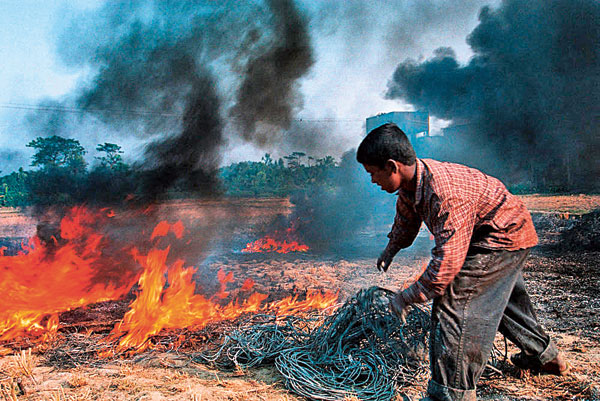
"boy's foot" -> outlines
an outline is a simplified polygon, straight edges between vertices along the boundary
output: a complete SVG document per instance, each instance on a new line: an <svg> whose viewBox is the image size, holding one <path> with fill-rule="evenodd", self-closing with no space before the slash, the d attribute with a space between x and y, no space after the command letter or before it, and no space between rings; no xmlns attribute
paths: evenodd
<svg viewBox="0 0 600 401"><path fill-rule="evenodd" d="M524 352L520 352L511 356L511 362L517 367L524 370L531 370L536 372L550 374L560 376L565 376L569 374L571 370L570 364L564 359L560 353L552 360L542 365L536 360L538 359L531 356L527 356Z"/></svg>

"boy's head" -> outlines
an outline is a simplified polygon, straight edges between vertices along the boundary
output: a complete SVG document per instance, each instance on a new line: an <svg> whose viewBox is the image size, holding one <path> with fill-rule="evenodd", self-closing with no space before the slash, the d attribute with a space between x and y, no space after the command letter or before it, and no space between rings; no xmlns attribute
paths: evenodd
<svg viewBox="0 0 600 401"><path fill-rule="evenodd" d="M412 186L415 170L416 155L412 146L404 132L394 124L387 123L371 131L363 140L359 146L357 152L357 159L371 176L371 181L380 186L382 190L393 193L402 187L408 189Z"/></svg>
<svg viewBox="0 0 600 401"><path fill-rule="evenodd" d="M392 123L387 123L370 131L360 144L357 151L357 161L364 165L372 165L380 168L384 168L387 161L391 159L399 162L405 165L413 165L416 160L416 155L412 146L405 133L396 125Z"/></svg>

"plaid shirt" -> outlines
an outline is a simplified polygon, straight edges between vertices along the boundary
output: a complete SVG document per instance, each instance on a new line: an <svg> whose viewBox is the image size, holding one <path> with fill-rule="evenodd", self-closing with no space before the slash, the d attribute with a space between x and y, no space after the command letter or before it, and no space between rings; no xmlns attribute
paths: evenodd
<svg viewBox="0 0 600 401"><path fill-rule="evenodd" d="M416 191L412 193L401 189L398 193L397 210L387 250L394 255L401 249L410 246L413 242L423 221L435 238L435 246L432 250L432 258L424 272L416 282L400 293L406 304L422 302L442 294L447 286L461 269L470 246L497 250L517 250L531 247L537 244L537 236L529 212L519 198L511 194L500 181L477 170L466 166L427 159L417 159L416 172Z"/></svg>

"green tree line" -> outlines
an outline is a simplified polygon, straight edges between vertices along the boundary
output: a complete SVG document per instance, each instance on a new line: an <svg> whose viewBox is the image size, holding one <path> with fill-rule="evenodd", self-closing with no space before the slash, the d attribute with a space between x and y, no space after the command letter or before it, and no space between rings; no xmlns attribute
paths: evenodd
<svg viewBox="0 0 600 401"><path fill-rule="evenodd" d="M87 152L78 140L54 136L45 138L39 137L29 142L26 146L35 149L31 161L32 170L20 169L7 175L0 177L0 206L25 206L33 204L70 204L89 201L108 202L116 200L125 192L134 188L130 168L123 160L121 146L110 143L99 144L96 149L97 155L93 164L90 168L83 157Z"/></svg>
<svg viewBox="0 0 600 401"><path fill-rule="evenodd" d="M11 207L46 204L107 203L121 201L129 195L135 195L140 187L145 172L124 162L122 157L123 151L119 145L111 143L98 144L95 150L97 154L91 166L85 160L86 150L77 140L55 136L45 138L39 137L29 142L26 146L35 149L31 161L31 170L21 169L0 177L0 206L7 206ZM297 191L311 187L332 187L331 177L338 167L334 158L330 156L318 159L301 152L295 152L275 161L268 152L259 162L246 161L232 164L220 169L221 189L226 196L252 196L257 197L280 196L288 196ZM177 194L185 193L185 188L173 188Z"/></svg>
<svg viewBox="0 0 600 401"><path fill-rule="evenodd" d="M336 169L337 165L333 157L329 156L319 159L315 159L302 152L296 152L274 161L268 153L258 162L247 161L232 164L221 169L220 174L222 184L227 195L234 196L253 196L257 197L280 196L287 196L297 191L316 186L332 186L332 172Z"/></svg>

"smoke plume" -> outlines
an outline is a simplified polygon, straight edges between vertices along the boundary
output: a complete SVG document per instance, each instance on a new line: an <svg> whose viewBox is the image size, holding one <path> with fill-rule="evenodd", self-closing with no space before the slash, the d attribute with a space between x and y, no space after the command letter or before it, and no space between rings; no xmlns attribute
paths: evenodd
<svg viewBox="0 0 600 401"><path fill-rule="evenodd" d="M353 149L345 153L329 181L334 185L326 187L315 187L306 192L299 193L292 197L291 201L295 206L294 213L289 217L301 238L316 252L336 252L341 255L348 254L376 255L380 248L384 247L386 243L385 237L381 238L383 233L387 234L387 227L391 227L395 210L394 200L377 189L369 180L369 176L360 164L356 162L356 151ZM375 242L368 240L377 238Z"/></svg>
<svg viewBox="0 0 600 401"><path fill-rule="evenodd" d="M245 139L263 145L271 141L278 131L289 128L295 114L301 106L301 97L298 92L298 79L305 75L314 62L306 23L291 0L268 0L268 4L273 14L274 30L270 43L257 49L249 58L243 72L244 78L237 92L237 102L231 111L238 124ZM259 129L258 123L267 124ZM269 124L273 129L268 129Z"/></svg>
<svg viewBox="0 0 600 401"><path fill-rule="evenodd" d="M521 0L506 0L496 9L482 7L479 16L479 24L466 39L475 55L466 65L460 65L452 48L438 48L431 59L421 62L409 59L399 64L388 86L387 97L403 99L437 117L452 120L457 133L452 140L494 157L489 158L478 155L465 155L466 148L461 149L462 154L454 156L494 171L506 179L526 178L542 185L556 183L571 187L589 184L600 171L600 165L596 157L587 157L600 146L598 127L600 112L600 5L596 0L559 0L532 2ZM490 165L489 160L501 160L500 164Z"/></svg>
<svg viewBox="0 0 600 401"><path fill-rule="evenodd" d="M124 130L131 130L152 139L147 146L141 167L144 172L143 194L153 199L177 183L187 189L196 189L208 192L213 191L219 160L219 147L223 141L220 118L220 101L215 91L216 84L211 72L206 66L201 54L203 33L193 29L179 32L161 24L159 19L155 18L146 24L139 20L119 21L118 29L112 29L116 33L123 31L112 43L104 43L96 48L90 63L98 68L98 73L90 83L79 92L76 102L78 107L90 111L105 124Z"/></svg>
<svg viewBox="0 0 600 401"><path fill-rule="evenodd" d="M253 135L257 122L287 128L301 105L297 82L313 63L306 23L291 0L269 0L266 5L258 2L241 5L236 1L212 2L201 1L183 2L141 0L137 1L111 1L98 9L64 17L68 25L62 28L58 44L58 52L65 66L88 71L76 89L63 100L52 101L57 111L40 119L37 112L30 119L32 128L44 135L78 136L74 131L91 131L83 145L95 145L98 124L123 138L134 138L144 144L143 159L137 165L142 172L144 196L155 198L173 187L213 194L218 192L217 172L220 164L222 148L226 143L224 115L233 114L239 118L245 140L261 145L267 141L267 136ZM62 118L59 114L68 108L82 113L76 117ZM237 99L227 95L237 91Z"/></svg>

